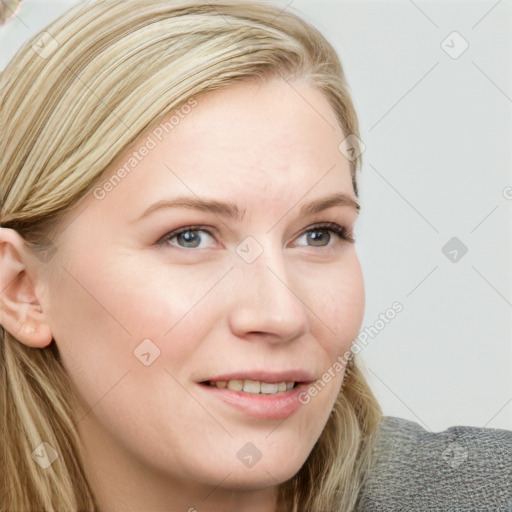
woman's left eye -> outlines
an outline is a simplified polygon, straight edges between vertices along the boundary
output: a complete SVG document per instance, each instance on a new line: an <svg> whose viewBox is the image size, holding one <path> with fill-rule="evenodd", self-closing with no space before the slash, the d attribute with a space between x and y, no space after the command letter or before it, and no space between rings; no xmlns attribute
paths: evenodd
<svg viewBox="0 0 512 512"><path fill-rule="evenodd" d="M299 240L305 237L306 241L306 246L313 247L321 247L328 246L331 240L332 232L340 240L354 244L355 240L349 229L335 223L328 222L316 225L309 228L300 235L297 240ZM171 245L183 248L206 248L203 243L204 238L209 238L213 239L213 235L207 230L201 227L190 226L190 227L180 229L169 233L157 241L157 245ZM310 246L307 242L311 242ZM305 244L298 244L302 246Z"/></svg>
<svg viewBox="0 0 512 512"><path fill-rule="evenodd" d="M355 242L353 235L349 229L338 224L330 222L326 222L309 228L298 238L306 237L306 240L312 242L312 247L321 247L328 246L331 239L331 233L334 233L338 239L351 243Z"/></svg>

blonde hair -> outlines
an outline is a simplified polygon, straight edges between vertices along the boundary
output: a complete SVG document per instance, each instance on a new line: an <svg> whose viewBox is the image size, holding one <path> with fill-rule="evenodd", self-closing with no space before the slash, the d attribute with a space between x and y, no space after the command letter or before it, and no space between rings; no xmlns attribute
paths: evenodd
<svg viewBox="0 0 512 512"><path fill-rule="evenodd" d="M333 108L344 134L358 135L358 123L341 65L334 49L319 32L296 15L265 2L217 0L104 0L75 6L45 30L43 52L37 52L31 47L42 35L35 36L9 64L0 77L0 150L1 226L16 229L34 249L48 244L61 214L71 209L95 187L105 170L143 134L188 101L241 80L279 76L288 81L303 79L322 92ZM78 396L61 364L55 343L44 349L30 349L0 327L0 410L2 415L0 449L0 506L3 512L83 510L99 510L82 466L82 448L70 406ZM292 479L279 486L278 511L301 512L351 511L355 509L361 489L372 462L372 447L382 412L353 356L348 362L341 391L324 430L303 467ZM32 459L31 452L44 440L60 454L57 460L43 472ZM359 157L351 162L352 181L357 196L356 171L360 164Z"/></svg>

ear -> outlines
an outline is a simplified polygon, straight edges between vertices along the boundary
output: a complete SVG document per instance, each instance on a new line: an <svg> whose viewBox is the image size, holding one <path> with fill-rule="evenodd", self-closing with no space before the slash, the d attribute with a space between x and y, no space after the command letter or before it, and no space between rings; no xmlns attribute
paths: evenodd
<svg viewBox="0 0 512 512"><path fill-rule="evenodd" d="M35 272L29 273L29 267L34 271L35 258L30 252L23 238L14 230L7 228L0 228L0 323L3 327L7 331L19 341L28 346L36 348L43 348L49 345L53 339L50 329L45 320L41 305L36 294L35 281Z"/></svg>

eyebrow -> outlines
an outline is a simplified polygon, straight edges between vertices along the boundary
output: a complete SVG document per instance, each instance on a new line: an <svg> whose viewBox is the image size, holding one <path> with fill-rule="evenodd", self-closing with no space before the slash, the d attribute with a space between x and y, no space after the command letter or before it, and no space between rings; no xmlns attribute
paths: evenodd
<svg viewBox="0 0 512 512"><path fill-rule="evenodd" d="M192 209L202 211L209 212L219 216L232 219L238 222L243 220L245 213L245 209L240 209L237 204L219 201L214 199L180 196L170 200L162 200L155 203L148 208L137 220L138 221L157 211L162 210L176 208ZM360 204L354 199L348 195L343 193L336 193L317 199L302 206L299 214L305 216L314 214L335 206L347 206L355 210L358 214L360 210Z"/></svg>

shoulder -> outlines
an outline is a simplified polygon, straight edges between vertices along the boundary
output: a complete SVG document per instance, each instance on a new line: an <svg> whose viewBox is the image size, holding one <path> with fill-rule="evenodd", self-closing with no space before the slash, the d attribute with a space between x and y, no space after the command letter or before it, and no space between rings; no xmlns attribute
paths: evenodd
<svg viewBox="0 0 512 512"><path fill-rule="evenodd" d="M359 511L410 511L414 510L429 511L512 511L512 431L498 429L463 426L453 426L442 432L430 432L414 421L384 415L381 423L374 451L374 467L368 476L361 495Z"/></svg>

